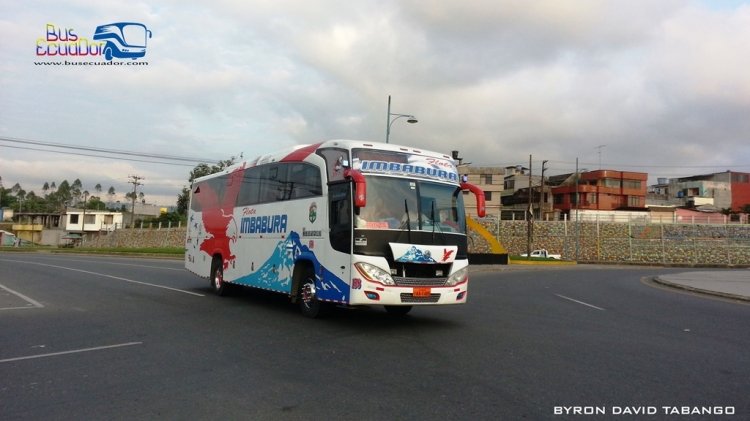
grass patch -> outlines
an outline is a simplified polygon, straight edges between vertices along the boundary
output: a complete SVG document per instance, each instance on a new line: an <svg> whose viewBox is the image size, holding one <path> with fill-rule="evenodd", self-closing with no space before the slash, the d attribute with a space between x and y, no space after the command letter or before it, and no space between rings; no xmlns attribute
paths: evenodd
<svg viewBox="0 0 750 421"><path fill-rule="evenodd" d="M114 254L131 255L144 255L174 257L183 257L185 251L183 247L131 247L104 248L82 247L64 247L42 246L24 246L22 247L4 247L0 248L2 251L25 252L35 251L39 252L62 253L76 253L95 254L110 255Z"/></svg>

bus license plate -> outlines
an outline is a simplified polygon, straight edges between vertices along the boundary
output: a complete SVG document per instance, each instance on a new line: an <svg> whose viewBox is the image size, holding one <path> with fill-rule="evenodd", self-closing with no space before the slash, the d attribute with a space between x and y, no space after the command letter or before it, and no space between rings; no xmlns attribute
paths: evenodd
<svg viewBox="0 0 750 421"><path fill-rule="evenodd" d="M430 297L431 293L431 288L419 288L415 287L414 289L413 287L413 296L423 298Z"/></svg>

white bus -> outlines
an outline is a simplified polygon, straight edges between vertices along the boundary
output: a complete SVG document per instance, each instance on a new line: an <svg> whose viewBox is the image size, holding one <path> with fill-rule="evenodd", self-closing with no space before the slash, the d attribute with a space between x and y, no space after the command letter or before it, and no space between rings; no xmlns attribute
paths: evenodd
<svg viewBox="0 0 750 421"><path fill-rule="evenodd" d="M218 173L196 179L192 184L186 241L185 268L208 279L217 294L223 295L234 286L246 286L288 294L307 317L317 317L329 305L360 306L382 305L391 314L406 314L413 306L461 304L467 301L468 265L466 222L462 191L475 194L479 216L484 215L484 194L480 189L461 180L453 159L447 155L391 144L346 140L331 140L263 156L234 165Z"/></svg>

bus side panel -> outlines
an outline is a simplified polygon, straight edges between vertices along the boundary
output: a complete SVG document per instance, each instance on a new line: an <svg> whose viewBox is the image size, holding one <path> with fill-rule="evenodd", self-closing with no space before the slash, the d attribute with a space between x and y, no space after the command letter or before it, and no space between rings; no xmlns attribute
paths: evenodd
<svg viewBox="0 0 750 421"><path fill-rule="evenodd" d="M235 219L238 223L237 241L232 244L232 251L235 257L225 272L225 281L247 286L291 294L295 262L299 260L310 261L315 268L318 294L319 298L327 301L348 302L349 294L348 283L340 276L330 270L331 265L326 260L328 246L326 226L327 218L322 197L284 202L283 206L273 205L260 205L235 210Z"/></svg>
<svg viewBox="0 0 750 421"><path fill-rule="evenodd" d="M320 264L316 278L316 290L317 297L321 300L348 304L350 300L350 288L348 278L340 277L328 268L338 267L334 265L327 267Z"/></svg>

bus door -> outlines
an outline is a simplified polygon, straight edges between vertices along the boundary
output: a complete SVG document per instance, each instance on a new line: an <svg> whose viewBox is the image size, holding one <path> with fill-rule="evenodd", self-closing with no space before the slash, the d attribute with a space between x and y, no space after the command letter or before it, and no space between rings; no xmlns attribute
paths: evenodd
<svg viewBox="0 0 750 421"><path fill-rule="evenodd" d="M330 235L329 239L332 251L331 255L332 261L330 269L333 272L343 280L348 283L350 279L353 233L352 214L353 216L352 199L352 183L348 181L341 181L332 183L328 185L328 197L329 221Z"/></svg>

